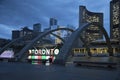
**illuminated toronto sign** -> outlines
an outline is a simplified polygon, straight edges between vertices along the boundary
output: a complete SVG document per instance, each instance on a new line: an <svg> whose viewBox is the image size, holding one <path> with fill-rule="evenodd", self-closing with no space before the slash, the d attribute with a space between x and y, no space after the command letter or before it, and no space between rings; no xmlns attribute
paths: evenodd
<svg viewBox="0 0 120 80"><path fill-rule="evenodd" d="M33 50L29 50L29 54L42 55L58 55L59 53L59 49L31 49Z"/></svg>
<svg viewBox="0 0 120 80"><path fill-rule="evenodd" d="M31 49L29 50L29 54L28 59L33 60L48 60L49 58L53 59L51 60L54 61L56 57L59 53L59 49L49 49L45 48L43 49Z"/></svg>

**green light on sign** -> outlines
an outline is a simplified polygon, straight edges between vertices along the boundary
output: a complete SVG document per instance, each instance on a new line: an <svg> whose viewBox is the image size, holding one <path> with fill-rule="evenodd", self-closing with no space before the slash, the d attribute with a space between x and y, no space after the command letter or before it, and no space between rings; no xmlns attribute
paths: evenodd
<svg viewBox="0 0 120 80"><path fill-rule="evenodd" d="M46 57L47 56L42 56L42 60L43 58L45 61Z"/></svg>
<svg viewBox="0 0 120 80"><path fill-rule="evenodd" d="M33 55L31 59L35 59L35 55L34 57Z"/></svg>

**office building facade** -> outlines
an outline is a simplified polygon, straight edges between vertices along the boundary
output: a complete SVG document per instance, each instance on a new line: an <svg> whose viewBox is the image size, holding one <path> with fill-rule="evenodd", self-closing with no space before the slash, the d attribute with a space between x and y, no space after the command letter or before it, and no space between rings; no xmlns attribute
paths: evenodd
<svg viewBox="0 0 120 80"><path fill-rule="evenodd" d="M37 23L33 25L33 31L36 32L41 32L41 24L39 23Z"/></svg>
<svg viewBox="0 0 120 80"><path fill-rule="evenodd" d="M27 27L26 27L22 28L22 30L20 32L20 37L24 37L24 41L27 42L31 41L33 38L33 30L32 30Z"/></svg>
<svg viewBox="0 0 120 80"><path fill-rule="evenodd" d="M110 3L110 37L111 39L115 39L120 41L120 0L112 0Z"/></svg>
<svg viewBox="0 0 120 80"><path fill-rule="evenodd" d="M82 24L87 23L95 22L103 26L103 13L96 13L88 11L85 6L80 6L79 9L79 28ZM90 25L88 28L81 33L81 37L85 40L86 40L87 43L91 43L89 42L100 39L103 39L103 35L101 31L98 26L94 25Z"/></svg>
<svg viewBox="0 0 120 80"><path fill-rule="evenodd" d="M12 33L12 40L16 39L20 37L20 31L18 30L13 30Z"/></svg>
<svg viewBox="0 0 120 80"><path fill-rule="evenodd" d="M50 27L51 30L56 24L57 26L57 19L53 18L50 18L50 23L49 21Z"/></svg>
<svg viewBox="0 0 120 80"><path fill-rule="evenodd" d="M57 19L53 18L50 18L49 24L51 24L49 26L51 27L49 29L51 30L59 28L58 27L57 23ZM56 44L56 40L57 38L55 36L51 35L50 36L54 44ZM52 33L57 35L57 31L55 32Z"/></svg>

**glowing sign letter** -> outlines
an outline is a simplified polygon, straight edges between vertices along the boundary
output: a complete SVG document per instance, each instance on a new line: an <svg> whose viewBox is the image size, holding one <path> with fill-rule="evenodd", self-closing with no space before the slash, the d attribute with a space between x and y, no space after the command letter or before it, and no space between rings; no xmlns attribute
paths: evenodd
<svg viewBox="0 0 120 80"><path fill-rule="evenodd" d="M59 51L59 49L55 49L54 52L55 55L58 55Z"/></svg>
<svg viewBox="0 0 120 80"><path fill-rule="evenodd" d="M42 49L42 54L45 55L46 54L46 50L44 49Z"/></svg>
<svg viewBox="0 0 120 80"><path fill-rule="evenodd" d="M38 50L36 48L35 53L36 54L38 54Z"/></svg>

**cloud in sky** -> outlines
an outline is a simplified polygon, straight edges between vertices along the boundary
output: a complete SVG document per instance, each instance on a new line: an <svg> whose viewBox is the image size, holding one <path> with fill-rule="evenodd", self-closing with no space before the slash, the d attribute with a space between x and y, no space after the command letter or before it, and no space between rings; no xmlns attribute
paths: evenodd
<svg viewBox="0 0 120 80"><path fill-rule="evenodd" d="M11 34L11 30L14 28L11 27L6 25L0 24L0 29L1 27L0 33L0 37L4 38L8 38Z"/></svg>
<svg viewBox="0 0 120 80"><path fill-rule="evenodd" d="M100 0L99 2L96 0L62 0L0 0L0 33L0 37L9 38L10 40L11 36L11 31L15 29L20 29L21 27L28 26L30 28L32 28L33 24L37 23L41 23L43 28L47 28L49 25L49 18L51 17L55 17L58 21L60 26L61 25L65 25L70 24L77 27L79 23L78 24L79 16L79 6L82 5L86 6L89 11L96 12L104 12L104 20L105 27L109 33L109 4L110 0Z"/></svg>

